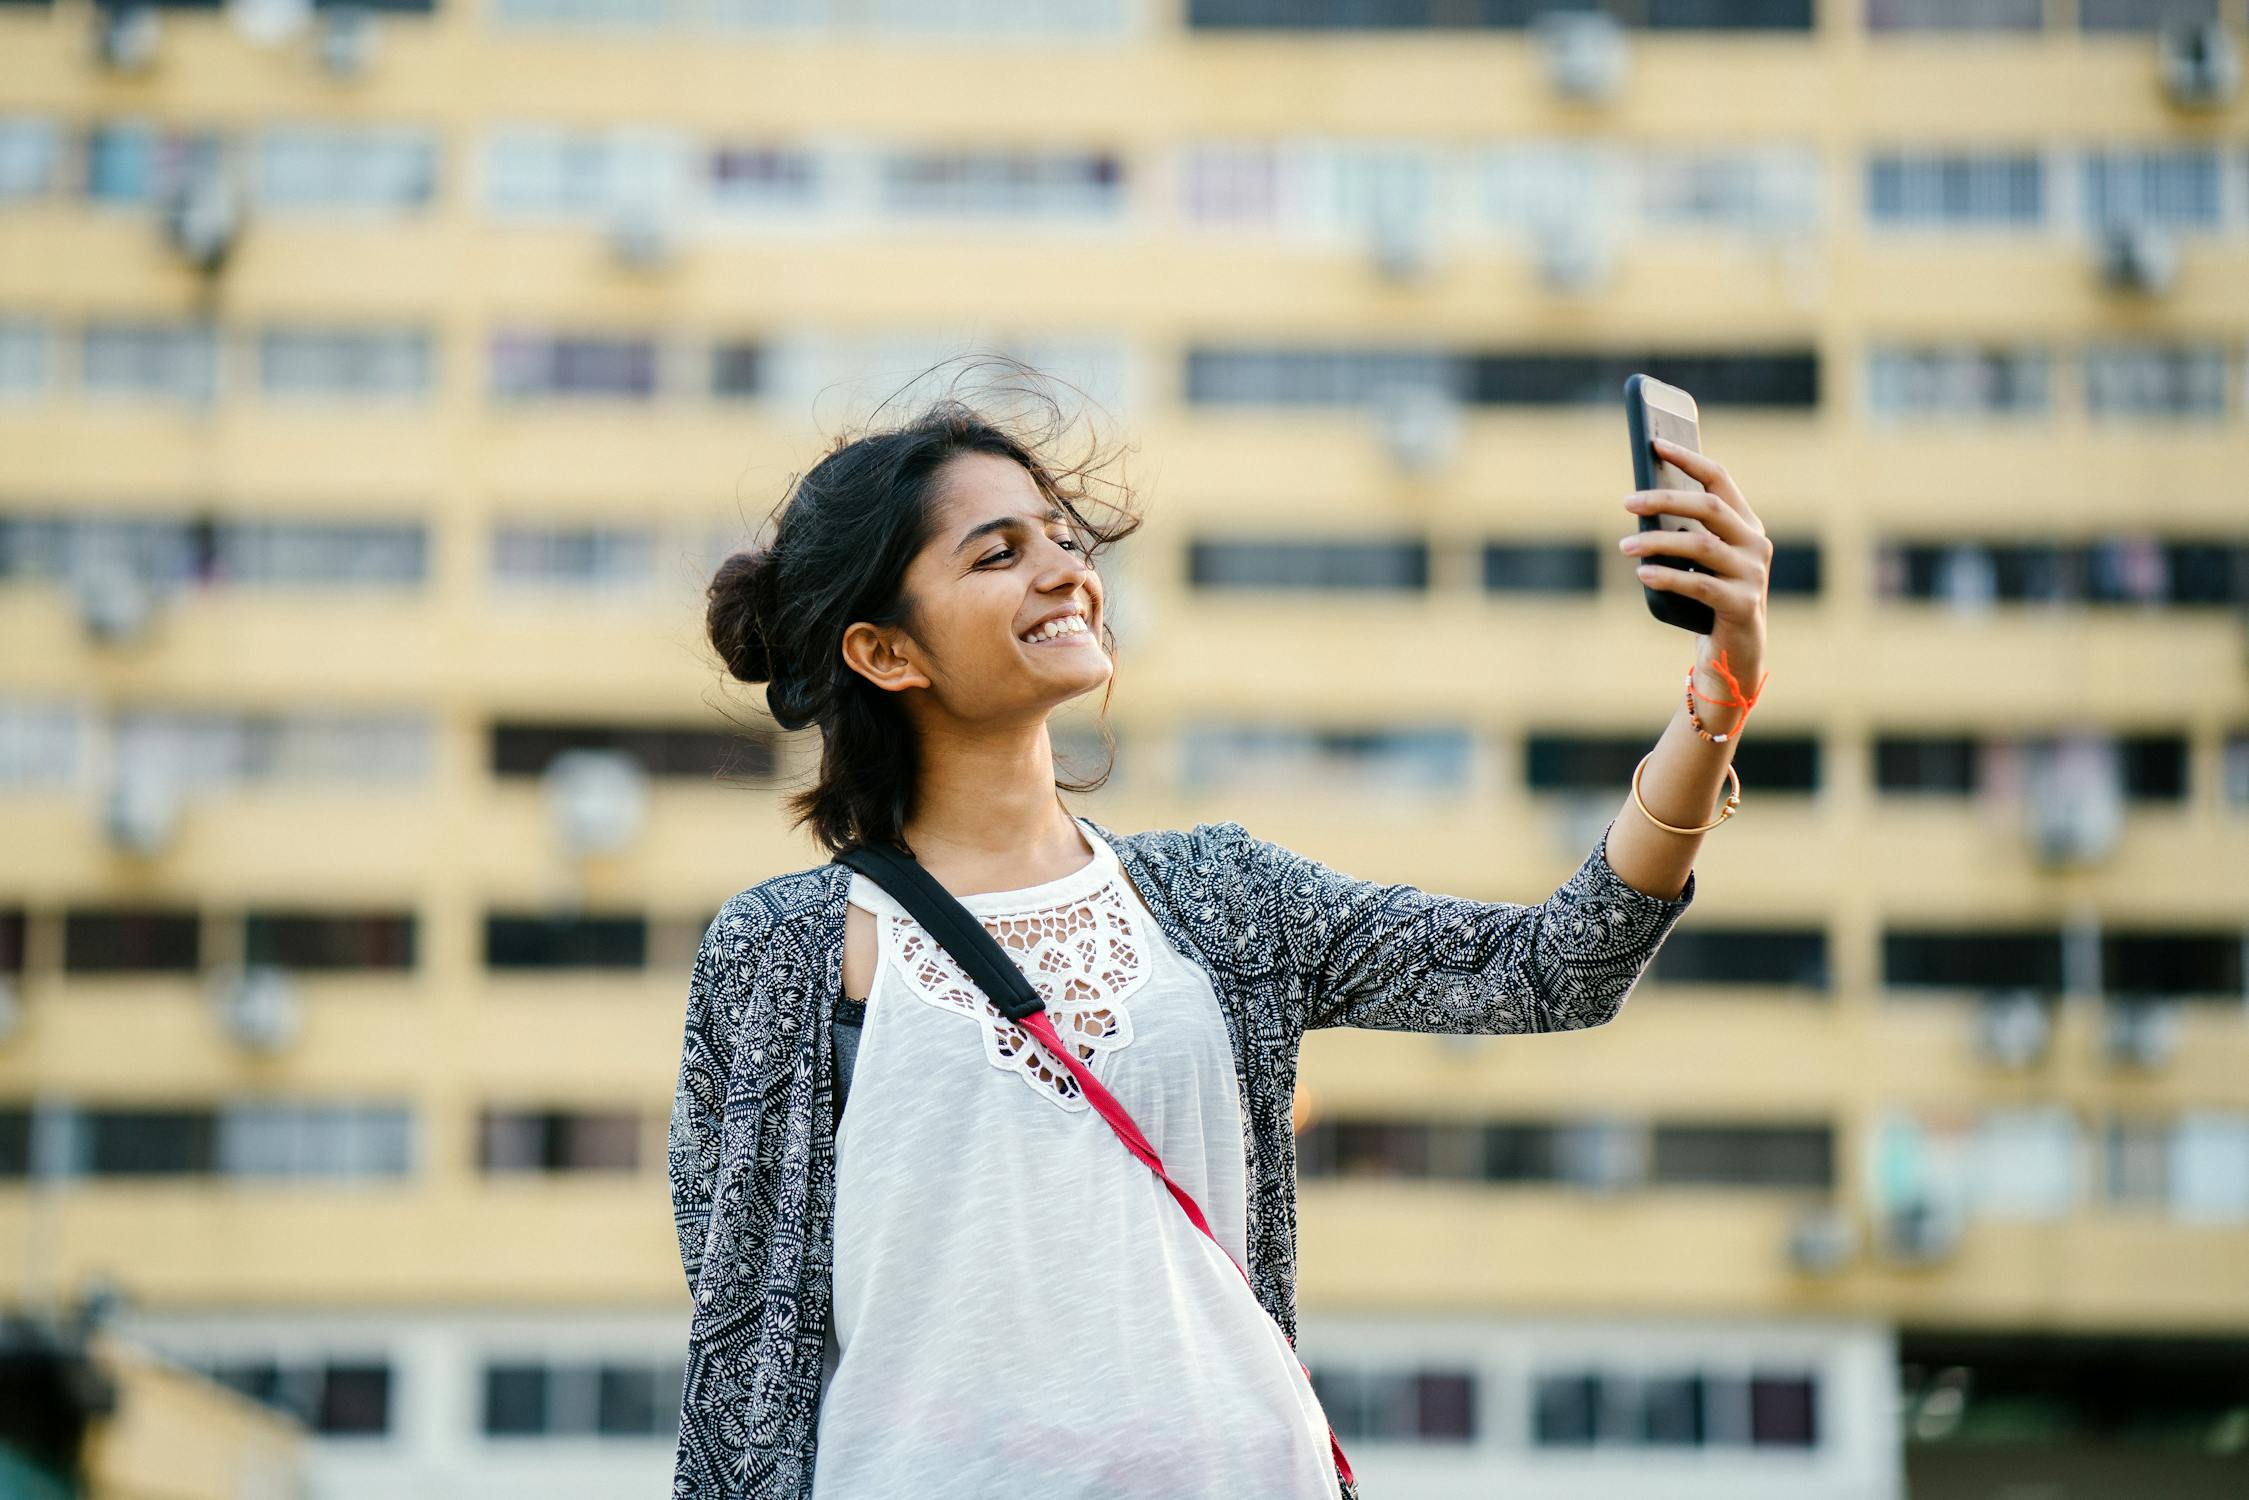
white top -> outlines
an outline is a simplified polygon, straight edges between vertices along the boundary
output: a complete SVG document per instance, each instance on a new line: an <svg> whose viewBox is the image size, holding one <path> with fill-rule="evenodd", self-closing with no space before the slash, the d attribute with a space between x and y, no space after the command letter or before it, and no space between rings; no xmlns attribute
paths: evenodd
<svg viewBox="0 0 2249 1500"><path fill-rule="evenodd" d="M1000 1494L1067 1500L1156 1495L1172 1500L1334 1500L1340 1493L1324 1414L1295 1354L1234 1263L1246 1259L1245 1149L1232 1053L1220 1005L1203 969L1174 949L1133 894L1112 847L1080 819L1091 862L1042 886L961 897L1035 983L1058 1033L1137 1122L1175 1180L1199 1203L1225 1250L1197 1230L1154 1172L1131 1154L1066 1070L1002 1013L888 892L855 871L848 900L877 914L879 956L846 1109L839 1129L832 1319L818 1424L813 1500L980 1500Z"/></svg>

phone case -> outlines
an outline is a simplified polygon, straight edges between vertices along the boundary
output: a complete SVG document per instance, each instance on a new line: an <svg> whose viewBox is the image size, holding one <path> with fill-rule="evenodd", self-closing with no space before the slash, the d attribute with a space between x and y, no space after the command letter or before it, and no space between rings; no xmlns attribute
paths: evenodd
<svg viewBox="0 0 2249 1500"><path fill-rule="evenodd" d="M1658 461L1652 447L1642 382L1649 377L1636 373L1628 377L1624 387L1628 432L1632 454L1635 491L1680 487L1659 479ZM1673 590L1654 587L1642 582L1643 598L1651 614L1659 621L1698 634L1707 634L1714 628L1715 616L1711 605ZM1706 574L1709 569L1676 554L1649 553L1636 560ZM1640 513L1639 528L1642 532L1662 529L1662 519L1655 513Z"/></svg>

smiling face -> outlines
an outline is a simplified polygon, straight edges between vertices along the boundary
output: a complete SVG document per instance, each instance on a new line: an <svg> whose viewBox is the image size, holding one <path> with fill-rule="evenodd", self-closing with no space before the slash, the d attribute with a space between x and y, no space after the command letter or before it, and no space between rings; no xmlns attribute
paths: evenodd
<svg viewBox="0 0 2249 1500"><path fill-rule="evenodd" d="M951 458L937 474L936 532L907 567L904 589L916 602L918 641L901 631L856 622L844 633L843 651L854 669L886 689L927 688L909 698L909 710L935 711L961 722L1044 721L1053 708L1105 683L1114 667L1096 634L1104 622L1102 582L1083 552L1083 539L1069 513L1050 501L1024 466L1002 455L971 451ZM1081 615L1083 627L1038 628L1057 614Z"/></svg>

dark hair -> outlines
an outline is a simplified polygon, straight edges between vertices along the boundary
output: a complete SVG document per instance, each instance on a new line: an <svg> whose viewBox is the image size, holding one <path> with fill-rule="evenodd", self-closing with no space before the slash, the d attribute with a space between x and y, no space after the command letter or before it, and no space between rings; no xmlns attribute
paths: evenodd
<svg viewBox="0 0 2249 1500"><path fill-rule="evenodd" d="M913 727L896 696L870 683L842 659L841 636L855 621L898 627L915 640L916 601L903 588L906 567L935 534L937 478L948 460L965 453L993 453L1021 464L1048 498L1066 510L1087 558L1134 533L1142 523L1124 486L1097 477L1107 462L1096 434L1083 458L1066 465L1050 454L1069 422L1059 402L1036 388L1016 387L979 406L946 394L900 426L838 437L823 457L786 489L772 542L728 556L707 586L706 627L710 641L730 675L746 683L768 683L767 710L784 730L818 725L823 747L815 783L786 799L794 828L810 822L814 837L830 854L872 842L906 849L902 828L914 810L919 762ZM1099 776L1083 782L1057 777L1057 789L1085 793L1104 785L1114 766L1115 743L1105 720L1110 691L1104 691L1099 729L1108 759ZM1020 397L1047 408L1048 423L1036 430L998 414L998 405ZM1011 357L986 355L1016 374L1048 379ZM1112 519L1096 526L1079 507L1097 503ZM1109 483L1122 499L1093 501L1089 489ZM1107 610L1103 610L1101 643L1115 657Z"/></svg>

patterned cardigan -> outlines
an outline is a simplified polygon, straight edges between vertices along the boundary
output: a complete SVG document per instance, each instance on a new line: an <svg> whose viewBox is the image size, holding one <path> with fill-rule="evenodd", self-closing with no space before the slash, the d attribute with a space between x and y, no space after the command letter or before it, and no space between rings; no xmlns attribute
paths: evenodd
<svg viewBox="0 0 2249 1500"><path fill-rule="evenodd" d="M1256 1297L1295 1344L1296 1165L1291 1109L1302 1035L1311 1026L1472 1035L1584 1029L1612 1020L1696 892L1693 873L1676 900L1647 895L1626 884L1606 860L1607 827L1578 870L1542 904L1488 902L1348 877L1228 821L1121 836L1086 820L1108 842L1167 938L1209 973L1230 1033L1246 1134L1249 1272ZM850 867L834 862L769 878L725 901L702 940L691 972L682 1057L668 1133L668 1168L677 1236L692 1306L674 1479L674 1500L805 1500L810 1495L831 1286L836 1171L830 1098L832 1009L840 993Z"/></svg>

